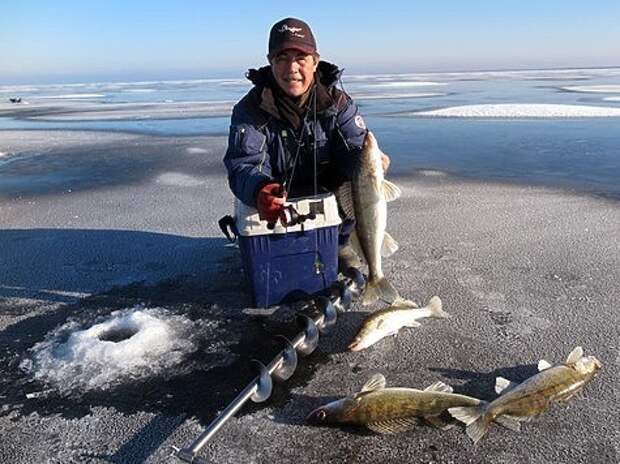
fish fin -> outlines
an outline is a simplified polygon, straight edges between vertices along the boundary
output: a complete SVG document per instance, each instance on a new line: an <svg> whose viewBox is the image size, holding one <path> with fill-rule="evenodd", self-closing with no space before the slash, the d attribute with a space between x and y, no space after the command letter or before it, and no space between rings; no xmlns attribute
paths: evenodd
<svg viewBox="0 0 620 464"><path fill-rule="evenodd" d="M424 391L435 392L439 392L452 393L454 389L450 386L440 381L437 381L424 389Z"/></svg>
<svg viewBox="0 0 620 464"><path fill-rule="evenodd" d="M447 312L443 311L442 307L442 303L441 299L437 296L433 296L427 305L431 313L431 317L442 318L448 318L451 316Z"/></svg>
<svg viewBox="0 0 620 464"><path fill-rule="evenodd" d="M386 301L390 303L396 300L399 296L398 292L386 278L382 277L383 278L368 282L362 298L362 304L365 306L373 303L379 299Z"/></svg>
<svg viewBox="0 0 620 464"><path fill-rule="evenodd" d="M386 378L382 374L378 373L370 378L362 387L361 392L366 392L378 390L382 389L386 387Z"/></svg>
<svg viewBox="0 0 620 464"><path fill-rule="evenodd" d="M419 308L419 306L416 302L400 297L398 297L391 305L392 307L399 308Z"/></svg>
<svg viewBox="0 0 620 464"><path fill-rule="evenodd" d="M485 414L486 403L482 402L479 406L471 407L459 407L449 408L448 411L454 418L466 424L466 433L475 444L485 435L488 430L489 424Z"/></svg>
<svg viewBox="0 0 620 464"><path fill-rule="evenodd" d="M544 360L540 360L538 364L538 371L540 372L549 368L552 367L552 364L547 361L543 359Z"/></svg>
<svg viewBox="0 0 620 464"><path fill-rule="evenodd" d="M573 364L575 363L583 357L583 350L581 346L576 346L573 350L568 356L566 360L565 364Z"/></svg>
<svg viewBox="0 0 620 464"><path fill-rule="evenodd" d="M416 321L410 321L405 323L402 325L405 327L415 328L413 327L420 327L422 324Z"/></svg>
<svg viewBox="0 0 620 464"><path fill-rule="evenodd" d="M345 218L350 219L355 219L355 214L351 182L345 182L337 189L336 196L338 201L338 205L344 214Z"/></svg>
<svg viewBox="0 0 620 464"><path fill-rule="evenodd" d="M474 422L482 415L483 409L481 406L476 406L472 407L458 407L448 408L448 411L451 416L468 426Z"/></svg>
<svg viewBox="0 0 620 464"><path fill-rule="evenodd" d="M500 415L495 418L495 422L501 425L506 428L507 428L516 432L520 432L521 428L519 420L512 416L504 414L505 415Z"/></svg>
<svg viewBox="0 0 620 464"><path fill-rule="evenodd" d="M384 231L384 236L381 249L381 256L386 258L391 256L398 250L399 246L398 244L389 233Z"/></svg>
<svg viewBox="0 0 620 464"><path fill-rule="evenodd" d="M389 181L384 179L382 187L384 197L386 202L390 202L398 199L401 195L401 189L393 183Z"/></svg>
<svg viewBox="0 0 620 464"><path fill-rule="evenodd" d="M424 416L424 420L433 427L440 429L444 431L449 430L455 426L454 423L442 418L439 416Z"/></svg>
<svg viewBox="0 0 620 464"><path fill-rule="evenodd" d="M496 378L495 391L498 395L505 393L511 389L512 389L518 385L518 384L500 376Z"/></svg>
<svg viewBox="0 0 620 464"><path fill-rule="evenodd" d="M402 418L386 420L368 423L367 426L372 431L383 434L394 434L410 430L416 426L419 420L415 417L408 417L406 418Z"/></svg>

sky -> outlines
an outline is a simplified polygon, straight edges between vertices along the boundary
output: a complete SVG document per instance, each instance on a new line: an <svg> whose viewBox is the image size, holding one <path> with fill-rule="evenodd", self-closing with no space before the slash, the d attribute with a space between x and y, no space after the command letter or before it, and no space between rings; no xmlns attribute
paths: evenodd
<svg viewBox="0 0 620 464"><path fill-rule="evenodd" d="M272 24L287 16L299 17L309 23L315 35L322 58L335 63L354 74L376 73L620 66L620 0L478 0L390 1L366 2L313 0L304 3L288 1L128 0L0 0L0 83L82 82L223 77L242 77L246 69L266 64L268 32Z"/></svg>

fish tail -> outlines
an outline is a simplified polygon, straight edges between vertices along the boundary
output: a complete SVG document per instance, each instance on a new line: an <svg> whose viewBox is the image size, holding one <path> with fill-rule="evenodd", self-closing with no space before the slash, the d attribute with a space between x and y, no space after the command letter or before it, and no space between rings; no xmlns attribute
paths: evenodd
<svg viewBox="0 0 620 464"><path fill-rule="evenodd" d="M385 277L379 278L381 279L371 280L367 285L362 300L362 305L369 305L380 299L385 301L391 303L399 297L399 293Z"/></svg>
<svg viewBox="0 0 620 464"><path fill-rule="evenodd" d="M441 299L437 296L433 296L428 304L429 309L432 317L441 318L448 318L451 316L447 312L443 311L442 307L442 303Z"/></svg>
<svg viewBox="0 0 620 464"><path fill-rule="evenodd" d="M490 421L486 412L486 403L482 402L480 405L472 407L459 407L449 408L448 411L454 418L466 424L466 432L469 437L476 444L487 432L489 427Z"/></svg>

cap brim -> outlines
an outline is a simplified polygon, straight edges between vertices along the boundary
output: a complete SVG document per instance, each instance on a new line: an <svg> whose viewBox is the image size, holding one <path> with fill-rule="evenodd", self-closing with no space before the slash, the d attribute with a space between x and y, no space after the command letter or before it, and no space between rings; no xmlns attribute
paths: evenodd
<svg viewBox="0 0 620 464"><path fill-rule="evenodd" d="M293 41L288 42L284 42L281 44L274 50L270 54L270 56L274 56L285 50L293 49L294 50L298 50L308 54L312 54L316 53L316 49L310 45L308 45Z"/></svg>

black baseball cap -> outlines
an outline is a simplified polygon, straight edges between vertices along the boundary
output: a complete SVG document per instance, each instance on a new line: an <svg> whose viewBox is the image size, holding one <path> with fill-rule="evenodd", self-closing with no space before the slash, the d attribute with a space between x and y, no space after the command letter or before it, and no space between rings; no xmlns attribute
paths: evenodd
<svg viewBox="0 0 620 464"><path fill-rule="evenodd" d="M300 50L308 54L315 54L317 51L316 42L312 32L308 24L299 19L289 17L281 20L274 24L271 29L269 38L268 53L269 58L272 58L283 50L290 48Z"/></svg>

